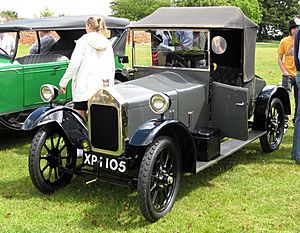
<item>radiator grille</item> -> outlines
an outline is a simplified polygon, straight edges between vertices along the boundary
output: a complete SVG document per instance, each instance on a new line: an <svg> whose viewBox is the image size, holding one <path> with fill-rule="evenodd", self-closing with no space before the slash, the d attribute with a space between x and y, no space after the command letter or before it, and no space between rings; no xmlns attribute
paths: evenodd
<svg viewBox="0 0 300 233"><path fill-rule="evenodd" d="M117 151L119 146L118 139L118 112L115 107L111 106L92 104L90 107L90 117L91 143L93 147L102 150Z"/></svg>

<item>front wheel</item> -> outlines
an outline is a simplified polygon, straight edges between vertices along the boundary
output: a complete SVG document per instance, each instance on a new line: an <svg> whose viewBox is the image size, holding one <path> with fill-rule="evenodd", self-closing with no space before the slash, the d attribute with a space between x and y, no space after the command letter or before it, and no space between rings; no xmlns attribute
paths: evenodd
<svg viewBox="0 0 300 233"><path fill-rule="evenodd" d="M169 212L173 206L176 198L179 187L181 168L181 158L175 143L174 140L165 136L156 138L153 143L149 145L144 155L139 172L138 187L138 191L139 203L141 211L146 220L153 222L161 218Z"/></svg>
<svg viewBox="0 0 300 233"><path fill-rule="evenodd" d="M270 105L266 121L267 133L268 134L266 134L260 138L260 143L262 148L264 152L268 153L274 151L278 149L282 141L284 133L284 125L285 121L284 116L284 109L281 100L277 98L273 98Z"/></svg>
<svg viewBox="0 0 300 233"><path fill-rule="evenodd" d="M36 134L33 139L31 146L29 160L29 170L31 179L36 188L43 193L48 194L52 193L63 186L68 185L72 177L72 172L67 173L66 170L69 169L69 172L76 164L76 156L72 155L72 147L69 142L65 135L58 131L54 129L56 128L50 125L41 128Z"/></svg>

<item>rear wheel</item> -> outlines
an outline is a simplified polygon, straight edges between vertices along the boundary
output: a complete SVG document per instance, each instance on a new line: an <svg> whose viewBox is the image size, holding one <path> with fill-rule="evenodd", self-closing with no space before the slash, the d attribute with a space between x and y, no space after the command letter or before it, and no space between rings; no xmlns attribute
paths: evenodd
<svg viewBox="0 0 300 233"><path fill-rule="evenodd" d="M169 212L173 206L178 192L179 186L181 167L181 159L173 139L163 136L164 137L159 137L147 148L142 161L139 174L138 185L138 193L141 212L148 221L153 222L161 218Z"/></svg>
<svg viewBox="0 0 300 233"><path fill-rule="evenodd" d="M65 135L54 129L56 128L50 125L41 128L35 135L31 145L29 160L29 170L31 179L36 188L43 193L48 194L52 193L56 190L68 184L72 178L72 174L66 172L65 168L69 169L74 167L76 164L76 155L74 155L74 149L73 149Z"/></svg>
<svg viewBox="0 0 300 233"><path fill-rule="evenodd" d="M267 130L267 134L266 134L260 138L260 143L262 148L264 152L268 153L274 151L278 149L282 141L284 133L284 125L285 121L284 116L284 109L281 100L277 98L273 98L270 105L266 122Z"/></svg>

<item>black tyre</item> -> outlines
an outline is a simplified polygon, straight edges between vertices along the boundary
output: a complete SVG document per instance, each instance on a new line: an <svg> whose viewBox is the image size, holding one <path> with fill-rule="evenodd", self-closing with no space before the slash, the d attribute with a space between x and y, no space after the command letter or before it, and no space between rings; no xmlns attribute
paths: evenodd
<svg viewBox="0 0 300 233"><path fill-rule="evenodd" d="M263 151L267 153L274 151L278 149L282 141L284 133L284 125L285 121L284 116L284 109L281 100L277 98L273 98L270 105L266 121L266 124L267 134L266 134L260 138L260 143Z"/></svg>
<svg viewBox="0 0 300 233"><path fill-rule="evenodd" d="M173 139L164 136L156 138L153 143L149 145L144 155L139 172L138 187L138 191L139 203L141 211L146 220L153 222L161 218L170 211L176 198L179 187L181 168L181 157L175 145L176 145Z"/></svg>
<svg viewBox="0 0 300 233"><path fill-rule="evenodd" d="M43 193L48 194L52 193L56 190L70 183L72 177L72 173L67 173L62 169L67 168L73 168L76 164L76 155L72 155L70 151L75 151L71 146L66 136L49 125L50 126L45 126L38 130L36 134L33 139L31 146L29 160L29 170L31 179L36 188Z"/></svg>

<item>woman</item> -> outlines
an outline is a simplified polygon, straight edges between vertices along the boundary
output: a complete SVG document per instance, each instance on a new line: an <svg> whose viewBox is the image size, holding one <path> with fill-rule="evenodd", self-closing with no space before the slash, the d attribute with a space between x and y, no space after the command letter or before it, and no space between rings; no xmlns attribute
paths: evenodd
<svg viewBox="0 0 300 233"><path fill-rule="evenodd" d="M78 39L68 67L59 84L60 88L60 93L65 93L68 82L72 79L72 93L74 104L74 109L86 120L87 103L88 99L104 86L113 86L114 82L115 67L113 50L110 41L105 37L109 37L109 32L106 27L105 21L98 17L91 17L87 19L86 30L87 34L83 35L80 39Z"/></svg>

